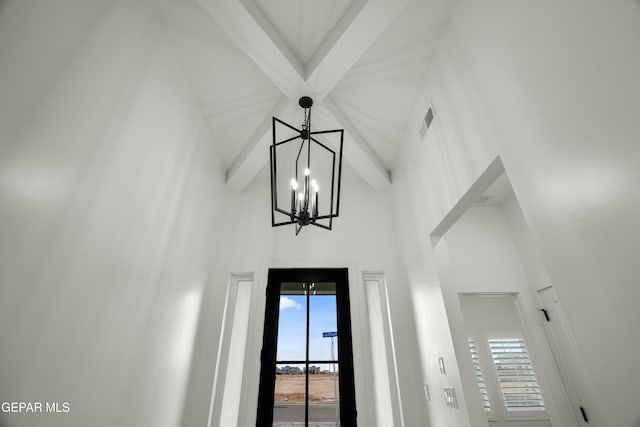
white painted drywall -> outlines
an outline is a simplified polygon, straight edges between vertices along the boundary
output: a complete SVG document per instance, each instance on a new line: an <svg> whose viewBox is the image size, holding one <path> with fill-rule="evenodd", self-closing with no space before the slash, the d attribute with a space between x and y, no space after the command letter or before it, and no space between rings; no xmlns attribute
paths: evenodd
<svg viewBox="0 0 640 427"><path fill-rule="evenodd" d="M609 425L634 427L640 420L636 397L640 394L640 370L629 369L640 357L640 344L636 338L636 326L640 321L636 303L640 297L636 242L640 236L637 220L640 209L638 194L640 148L637 144L637 118L640 105L640 88L633 83L640 69L640 58L637 54L640 31L640 11L637 2L615 2L611 4L570 2L542 7L501 3L498 18L487 16L499 9L471 8L460 24L473 41L469 46L469 68L476 76L475 83L484 96L498 133L503 159L526 218L538 243L550 276L563 307ZM487 32L472 23L491 19L494 30ZM615 365L609 364L608 349L616 347L620 356ZM485 54L509 59L507 64L487 63ZM514 16L528 18L515 23ZM509 31L508 40L498 35Z"/></svg>
<svg viewBox="0 0 640 427"><path fill-rule="evenodd" d="M635 397L640 395L640 371L629 369L640 357L635 325L640 324L637 251L639 227L637 116L640 109L640 86L634 83L640 72L640 7L636 1L486 2L460 1L450 18L450 24L407 132L395 169L393 195L376 195L352 174L346 177L345 197L353 201L332 233L301 236L268 228L268 179L257 180L245 194L228 198L223 191L223 172L208 140L190 92L162 36L162 25L151 2L62 0L53 6L24 1L4 1L0 18L0 92L0 209L2 213L0 331L3 346L0 379L1 399L71 399L72 415L47 420L48 425L176 425L188 366L171 350L179 325L192 325L198 298L202 303L182 424L197 425L206 414L220 326L224 285L232 271L255 271L264 284L268 266L350 266L352 285L359 284L360 270L384 270L390 286L390 304L400 365L412 368L400 372L406 423L446 426L469 426L464 395L457 411L443 408L440 387L461 385L444 302L428 235L493 159L500 154L561 303L609 425L633 427L640 419ZM365 379L371 364L364 355L366 333L353 341L363 357L357 376L361 409L372 403ZM242 404L255 407L256 336L248 344L247 394ZM418 128L429 104L435 106L437 125L424 142L418 141ZM353 291L354 329L365 322L362 287ZM620 349L618 364L608 364L606 348ZM422 382L431 383L432 403L422 401ZM436 366L439 355L447 360L447 376L440 376ZM252 311L258 326L263 309L258 302ZM87 389L88 380L101 384L99 389ZM20 427L19 415L9 420Z"/></svg>
<svg viewBox="0 0 640 427"><path fill-rule="evenodd" d="M319 228L305 227L296 238L293 227L270 227L269 175L267 168L252 182L242 194L229 196L229 219L226 225L226 252L228 259L225 267L231 271L255 271L255 283L253 295L241 407L256 408L259 373L259 353L262 343L262 330L264 319L264 298L268 268L297 267L348 267L349 272L357 405L359 422L365 425L376 425L375 411L366 410L375 406L369 336L369 323L362 271L384 271L388 286L393 290L390 294L390 310L394 328L398 365L413 367L399 372L405 420L419 423L425 413L421 381L416 373L420 366L414 351L415 333L406 277L398 267L399 254L396 249L391 210L390 195L376 193L353 170L349 164L345 164L343 172L341 215L334 222L334 230L330 232ZM239 425L255 424L255 410L247 410L240 414Z"/></svg>
<svg viewBox="0 0 640 427"><path fill-rule="evenodd" d="M540 326L542 319L535 303L535 293L525 276L502 206L473 206L448 230L435 249L439 276L442 282L445 302L456 349L459 355L459 361L466 392L471 391L476 403L480 403L475 376L471 363L467 340L470 331L475 331L474 326L467 323L460 305L460 293L492 293L515 294L521 314L524 334L550 419L557 426L575 426L575 420L560 377ZM479 407L469 405L476 413L472 418L480 417L484 412L478 413ZM512 318L506 317L504 323L512 323Z"/></svg>
<svg viewBox="0 0 640 427"><path fill-rule="evenodd" d="M422 157L413 150L415 147L405 140L405 147L401 152L401 157L393 177L394 184L392 193L399 247L411 292L417 335L416 343L421 371L420 382L429 386L431 398L430 403L425 400L420 405L427 410L422 422L435 427L459 426L463 427L472 425L467 412L467 405L463 390L440 282L435 266L434 257L429 238L428 216L429 208L420 174L426 171L420 164ZM445 406L443 387L454 387L457 391L459 409L450 409ZM444 360L447 374L441 375L437 361L441 356ZM419 393L424 398L424 389Z"/></svg>
<svg viewBox="0 0 640 427"><path fill-rule="evenodd" d="M635 427L640 420L636 399L640 392L640 370L630 369L640 357L640 345L636 331L640 316L636 307L640 292L636 282L640 272L636 257L639 236L640 198L638 194L640 147L637 143L637 118L640 111L640 86L635 84L640 71L640 5L635 1L569 1L561 2L460 1L450 18L450 25L432 69L438 73L432 73L405 139L405 154L400 156L393 175L404 168L421 170L414 174L417 190L411 194L426 199L418 220L437 224L495 155L500 155L539 251L561 302L608 425ZM442 143L418 142L419 123L429 104L435 105L436 117L448 131ZM616 347L621 357L613 366L605 352Z"/></svg>
<svg viewBox="0 0 640 427"><path fill-rule="evenodd" d="M415 330L406 279L398 264L389 195L377 194L345 164L341 217L335 221L335 231L305 230L296 238L292 228L271 229L267 170L241 195L227 196L220 160L153 2L147 0L106 2L66 0L48 8L32 2L4 2L0 18L1 108L0 210L2 214L1 273L2 282L0 396L4 400L70 400L72 413L56 418L41 416L49 426L122 425L150 426L205 425L208 416L224 305L224 289L232 272L256 272L241 408L255 408L267 268L272 267L350 267L357 395L361 422L369 426L376 418L367 411L373 404L366 307L362 271L384 271L392 291L389 298L400 365L412 367L400 372L406 422L417 425L424 416L420 368L414 348ZM14 427L40 420L1 415ZM255 410L245 410L239 423L250 425Z"/></svg>
<svg viewBox="0 0 640 427"><path fill-rule="evenodd" d="M566 331L563 320L551 316L551 322L563 322L553 325L563 331L564 348L569 350L560 355L561 362L569 365L565 371L565 375L572 377L564 379L569 382L568 387L574 387L579 400L573 402L577 420L584 423L578 407L583 407L588 415L589 424L598 425L607 425L606 419L602 411L600 403L595 395L591 377L585 369L582 356L574 345L575 341L571 333ZM536 293L553 285L542 259L537 246L533 240L527 224L523 216L518 203L514 196L503 203L502 209L508 224L510 234L517 249L520 260L529 285ZM548 308L542 304L540 308ZM558 309L557 305L551 309Z"/></svg>
<svg viewBox="0 0 640 427"><path fill-rule="evenodd" d="M224 176L189 87L163 35L161 24L150 1L103 2L66 0L61 2L3 2L0 18L0 92L0 217L0 280L1 286L0 309L0 401L70 402L69 414L0 414L0 424L15 427L38 425L57 426L177 426L181 415L198 318L219 246L217 222L222 219Z"/></svg>

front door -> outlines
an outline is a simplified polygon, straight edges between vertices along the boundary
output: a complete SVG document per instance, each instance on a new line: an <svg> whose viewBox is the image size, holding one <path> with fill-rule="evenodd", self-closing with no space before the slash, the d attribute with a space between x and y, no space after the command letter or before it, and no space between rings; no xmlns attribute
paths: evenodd
<svg viewBox="0 0 640 427"><path fill-rule="evenodd" d="M257 421L257 427L286 426L356 426L356 415L348 283L348 269L271 269L269 272L261 366Z"/></svg>

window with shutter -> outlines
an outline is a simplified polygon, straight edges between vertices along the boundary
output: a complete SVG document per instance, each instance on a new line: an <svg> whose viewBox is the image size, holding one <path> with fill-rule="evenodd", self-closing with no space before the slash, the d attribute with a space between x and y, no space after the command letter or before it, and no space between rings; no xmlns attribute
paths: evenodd
<svg viewBox="0 0 640 427"><path fill-rule="evenodd" d="M475 372L477 382L479 386L482 400L483 407L486 412L490 412L491 408L486 385L484 379L479 360L475 340L472 336L468 338L469 347Z"/></svg>
<svg viewBox="0 0 640 427"><path fill-rule="evenodd" d="M538 411L545 411L542 395L523 339L519 338L510 339L488 339L489 346L496 371L498 383L507 412Z"/></svg>

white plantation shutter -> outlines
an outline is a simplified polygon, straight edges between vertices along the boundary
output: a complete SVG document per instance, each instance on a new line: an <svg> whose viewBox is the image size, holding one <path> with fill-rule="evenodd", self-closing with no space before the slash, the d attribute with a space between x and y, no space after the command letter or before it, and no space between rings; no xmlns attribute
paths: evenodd
<svg viewBox="0 0 640 427"><path fill-rule="evenodd" d="M498 384L503 396L507 411L544 411L545 409L540 389L523 339L514 338L512 339L488 339L489 345L497 374Z"/></svg>
<svg viewBox="0 0 640 427"><path fill-rule="evenodd" d="M486 386L480 365L475 341L473 337L469 337L468 341L477 382L479 386L481 394L482 402L485 412L489 412L491 409Z"/></svg>

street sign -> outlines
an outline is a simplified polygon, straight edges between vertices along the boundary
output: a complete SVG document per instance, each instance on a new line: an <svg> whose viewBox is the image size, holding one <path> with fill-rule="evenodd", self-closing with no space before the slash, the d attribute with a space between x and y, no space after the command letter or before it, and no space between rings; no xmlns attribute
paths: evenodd
<svg viewBox="0 0 640 427"><path fill-rule="evenodd" d="M335 332L323 332L323 337L337 337L338 335L337 331L333 331Z"/></svg>

